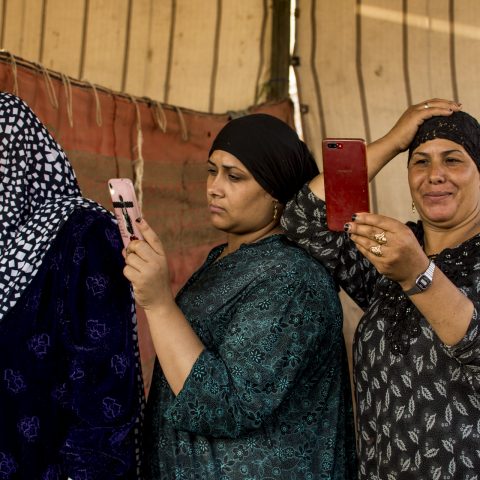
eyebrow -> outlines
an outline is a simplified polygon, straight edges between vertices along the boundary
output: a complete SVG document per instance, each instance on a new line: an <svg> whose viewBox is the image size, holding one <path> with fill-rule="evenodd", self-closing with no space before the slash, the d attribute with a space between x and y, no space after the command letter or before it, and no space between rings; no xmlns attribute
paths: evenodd
<svg viewBox="0 0 480 480"><path fill-rule="evenodd" d="M443 155L448 155L454 153L458 153L463 154L465 153L460 150L456 149L451 149L453 150L447 150L440 153ZM431 154L427 152L424 152L420 151L418 152L414 152L412 155L412 157L416 155L426 156L430 156Z"/></svg>
<svg viewBox="0 0 480 480"><path fill-rule="evenodd" d="M241 168L233 165L223 164L221 164L221 167L227 170L236 169L240 171L244 171ZM208 158L207 163L218 168L217 164L216 164L212 161L209 159Z"/></svg>

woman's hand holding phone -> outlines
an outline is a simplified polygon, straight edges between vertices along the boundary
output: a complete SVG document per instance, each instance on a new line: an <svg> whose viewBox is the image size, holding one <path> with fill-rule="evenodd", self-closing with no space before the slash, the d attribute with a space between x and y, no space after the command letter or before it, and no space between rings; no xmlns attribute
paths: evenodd
<svg viewBox="0 0 480 480"><path fill-rule="evenodd" d="M113 178L108 181L109 190L112 201L115 214L124 246L127 247L130 241L137 239L144 239L135 221L136 219L141 218L141 210L138 203L133 185L130 179L126 178Z"/></svg>
<svg viewBox="0 0 480 480"><path fill-rule="evenodd" d="M123 254L126 264L124 275L131 281L137 303L146 310L174 301L171 292L168 266L162 243L155 233L141 217L141 212L131 180L127 178L113 178L108 181L109 190L111 197L115 214L124 246Z"/></svg>
<svg viewBox="0 0 480 480"><path fill-rule="evenodd" d="M131 281L138 304L146 310L161 309L167 306L174 302L170 284L170 278L167 259L162 243L159 238L143 218L137 225L145 241L136 240L132 240L124 250L124 254L126 266L124 270L124 274L127 279Z"/></svg>

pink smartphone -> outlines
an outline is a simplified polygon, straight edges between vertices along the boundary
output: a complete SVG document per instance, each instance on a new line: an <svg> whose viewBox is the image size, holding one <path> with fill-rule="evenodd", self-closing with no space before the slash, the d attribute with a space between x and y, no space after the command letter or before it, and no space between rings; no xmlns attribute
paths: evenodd
<svg viewBox="0 0 480 480"><path fill-rule="evenodd" d="M127 178L113 178L108 180L108 186L113 205L115 215L117 219L121 236L125 247L133 240L138 239L143 240L143 236L138 229L135 220L141 217L141 213L136 196L133 184L131 180Z"/></svg>
<svg viewBox="0 0 480 480"><path fill-rule="evenodd" d="M322 141L323 166L325 187L327 223L329 229L335 231L343 231L345 223L351 221L352 214L358 212L366 212L370 211L369 199L368 176L366 157L366 147L364 139L332 138L327 138Z"/></svg>

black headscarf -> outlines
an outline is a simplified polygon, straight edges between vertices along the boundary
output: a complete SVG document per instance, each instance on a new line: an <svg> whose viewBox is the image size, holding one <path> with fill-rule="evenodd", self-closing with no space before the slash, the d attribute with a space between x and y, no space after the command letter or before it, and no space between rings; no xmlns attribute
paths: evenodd
<svg viewBox="0 0 480 480"><path fill-rule="evenodd" d="M232 120L224 126L215 139L210 150L209 157L215 149L225 151L239 159L265 191L284 204L308 181L317 175L319 171L313 157L304 142L300 140L296 132L285 123L275 117L265 114L253 114Z"/></svg>
<svg viewBox="0 0 480 480"><path fill-rule="evenodd" d="M470 156L480 171L480 126L477 120L469 114L462 111L452 113L450 116L435 116L425 121L419 128L413 140L410 145L408 160L410 161L413 151L421 144L436 138L441 138L450 140L462 146Z"/></svg>

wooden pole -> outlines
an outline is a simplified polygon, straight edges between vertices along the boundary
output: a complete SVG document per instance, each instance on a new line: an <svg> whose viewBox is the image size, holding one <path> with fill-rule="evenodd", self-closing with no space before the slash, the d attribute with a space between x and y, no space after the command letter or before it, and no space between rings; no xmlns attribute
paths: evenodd
<svg viewBox="0 0 480 480"><path fill-rule="evenodd" d="M271 73L269 83L268 95L267 96L268 100L279 100L288 97L289 91L290 42L290 0L273 0L272 33Z"/></svg>

